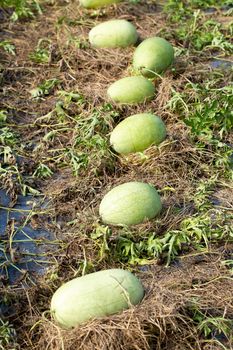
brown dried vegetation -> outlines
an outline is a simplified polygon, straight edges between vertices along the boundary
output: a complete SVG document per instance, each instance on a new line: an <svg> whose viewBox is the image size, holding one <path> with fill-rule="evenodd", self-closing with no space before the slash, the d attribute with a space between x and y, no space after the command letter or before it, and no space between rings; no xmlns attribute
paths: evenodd
<svg viewBox="0 0 233 350"><path fill-rule="evenodd" d="M215 156L211 151L205 153L195 147L191 139L189 129L178 116L167 108L173 85L179 91L188 79L193 82L202 80L203 73L201 63L193 60L191 64L177 60L176 76L170 70L158 81L156 98L145 105L124 107L114 106L114 110L102 108L106 102L106 89L110 83L129 74L133 48L113 50L97 50L90 47L87 39L89 30L97 23L115 17L133 20L142 38L157 34L166 29L166 17L152 1L139 4L124 4L101 11L95 16L91 11L81 9L75 1L59 1L45 5L45 13L34 19L11 23L5 11L1 30L4 38L10 38L16 47L16 56L2 54L0 75L1 87L1 109L7 109L12 123L20 138L29 147L23 149L22 173L30 175L34 172L37 164L44 161L54 171L54 175L47 180L34 179L33 185L41 190L51 201L49 213L43 219L43 224L57 234L64 243L55 255L56 263L45 278L41 278L37 285L26 289L20 285L12 287L5 286L1 287L1 295L9 299L14 311L9 318L17 329L19 348L25 350L145 350L150 349L195 350L220 349L217 334L205 339L193 316L198 309L204 316L233 318L233 303L231 270L220 262L231 258L232 244L211 247L208 254L191 252L169 267L165 267L159 259L153 259L145 269L135 267L135 271L145 286L146 292L144 300L139 306L108 318L94 321L71 331L62 330L53 323L47 311L52 294L61 283L81 274L84 262L88 262L90 271L113 267L126 267L120 261L109 256L99 257L99 245L91 239L91 234L100 223L98 215L98 204L105 193L114 186L127 181L148 181L161 191L164 205L160 219L139 225L132 231L136 236L143 232L154 232L158 234L179 227L180 222L195 210L190 196L195 192L198 181L209 177L209 168ZM61 158L60 149L70 149L77 134L76 122L72 117L79 115L85 119L97 111L104 125L97 124L95 131L108 135L116 124L125 117L145 110L154 112L162 117L168 128L168 139L158 148L152 147L146 151L143 158L139 155L124 157L117 156L109 148L100 157L94 148L90 149L91 159L86 168L80 169L78 176L74 176L70 167L58 165ZM58 90L73 91L85 97L81 103L70 103L67 112L69 116L67 120L60 120L56 112L44 119L38 119L54 110L59 97ZM35 64L29 58L29 54L36 48L40 38L49 38L49 62L45 64ZM47 79L59 79L59 83L46 98L32 101L30 91ZM60 122L68 130L57 132L54 138L44 141L45 135L56 128ZM219 188L219 198L227 199L226 206L232 206L230 190ZM11 191L13 199L17 194L17 186L9 177L3 187ZM112 228L110 243L114 245L119 233L118 228ZM229 349L233 348L228 338L222 341ZM87 152L81 144L80 151ZM163 190L167 187L174 190Z"/></svg>

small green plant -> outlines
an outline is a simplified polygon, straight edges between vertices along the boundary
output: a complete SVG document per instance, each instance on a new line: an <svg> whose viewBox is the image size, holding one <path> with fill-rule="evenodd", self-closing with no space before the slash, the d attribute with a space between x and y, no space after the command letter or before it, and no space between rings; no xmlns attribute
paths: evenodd
<svg viewBox="0 0 233 350"><path fill-rule="evenodd" d="M17 345L15 340L16 338L16 334L15 330L12 325L8 322L6 321L5 323L0 317L0 350L5 350L9 348L11 350L16 350Z"/></svg>
<svg viewBox="0 0 233 350"><path fill-rule="evenodd" d="M219 1L213 0L168 0L165 5L164 8L164 12L169 15L170 20L174 22L178 22L191 16L193 13L195 9L200 9L205 10L211 7L218 8L220 8L227 5L227 1L225 0L217 0Z"/></svg>
<svg viewBox="0 0 233 350"><path fill-rule="evenodd" d="M204 206L202 214L197 213L190 217L184 219L181 223L179 229L167 231L162 235L158 236L152 232L143 232L143 234L137 235L133 232L128 231L124 232L120 232L116 240L107 243L113 255L122 262L132 264L147 264L153 261L161 258L166 262L166 266L169 266L180 253L187 251L187 248L193 247L198 251L208 250L208 244L221 241L231 241L233 238L233 230L231 225L231 221L233 217L231 214L227 214L219 210L211 209L207 210L208 206Z"/></svg>
<svg viewBox="0 0 233 350"><path fill-rule="evenodd" d="M37 98L41 98L50 94L55 87L60 83L60 80L55 78L53 79L51 79L43 81L40 85L30 91L32 98L39 99Z"/></svg>
<svg viewBox="0 0 233 350"><path fill-rule="evenodd" d="M40 163L33 174L33 177L44 178L51 177L53 173L51 169L46 165L42 163Z"/></svg>
<svg viewBox="0 0 233 350"><path fill-rule="evenodd" d="M0 126L4 125L7 119L7 111L5 110L0 110Z"/></svg>
<svg viewBox="0 0 233 350"><path fill-rule="evenodd" d="M70 105L72 102L77 103L81 105L85 103L86 102L84 96L83 96L79 93L75 91L67 91L61 90L59 91L58 92L58 96L62 98L63 99L62 103L63 107L67 109Z"/></svg>
<svg viewBox="0 0 233 350"><path fill-rule="evenodd" d="M220 8L226 5L225 1L196 1L168 0L163 10L168 14L168 20L175 24L179 24L170 31L170 37L174 37L180 41L189 51L198 51L198 56L203 56L207 52L217 55L224 54L231 54L233 51L233 45L231 41L232 33L232 23L226 26L222 23L208 18L203 10L213 7Z"/></svg>
<svg viewBox="0 0 233 350"><path fill-rule="evenodd" d="M109 238L111 237L112 233L109 227L108 226L104 226L98 225L95 230L91 235L91 237L96 243L98 247L100 261L104 259L108 256L110 249L108 243Z"/></svg>
<svg viewBox="0 0 233 350"><path fill-rule="evenodd" d="M233 325L233 321L229 319L225 319L224 317L206 317L208 318L204 319L199 323L198 328L200 331L200 332L204 333L204 336L207 337L212 333L217 334L215 333L219 334L223 333L226 337L229 337L229 334L230 336Z"/></svg>
<svg viewBox="0 0 233 350"><path fill-rule="evenodd" d="M33 61L37 63L48 63L49 61L49 47L48 47L51 43L51 41L47 39L40 39L35 50L29 54L29 58Z"/></svg>
<svg viewBox="0 0 233 350"><path fill-rule="evenodd" d="M27 183L27 179L24 178L21 172L18 168L17 164L15 165L10 165L6 167L4 166L0 163L0 183L3 184L8 182L13 183L18 186L19 189L21 194L25 196L29 193L34 195L38 195L41 193L40 192L32 187ZM1 149L0 151L0 156L1 154Z"/></svg>
<svg viewBox="0 0 233 350"><path fill-rule="evenodd" d="M14 10L12 16L11 14L11 19L12 21L16 21L22 18L29 17L34 17L34 13L42 14L42 10L40 5L39 0L1 0L1 5L5 8L11 8Z"/></svg>
<svg viewBox="0 0 233 350"><path fill-rule="evenodd" d="M71 149L67 149L67 150L65 153L68 158L68 161L72 167L73 173L76 177L80 172L81 169L86 169L88 165L88 155L85 153L79 152Z"/></svg>
<svg viewBox="0 0 233 350"><path fill-rule="evenodd" d="M208 313L200 309L198 305L193 304L190 308L189 312L191 313L191 316L194 322L197 324L197 328L199 332L203 334L206 339L210 336L215 336L219 334L223 334L226 338L230 338L232 332L233 322L233 321L222 316L216 316L208 315Z"/></svg>
<svg viewBox="0 0 233 350"><path fill-rule="evenodd" d="M130 234L125 235L121 235L117 238L115 250L115 254L118 259L123 262L131 264L137 264L141 265L148 264L152 261L157 260L161 256L163 249L163 244L159 238L157 238L153 233L148 235L147 234L147 238L140 240L135 241Z"/></svg>
<svg viewBox="0 0 233 350"><path fill-rule="evenodd" d="M134 4L138 4L142 1L140 0L129 0L130 3Z"/></svg>
<svg viewBox="0 0 233 350"><path fill-rule="evenodd" d="M49 51L47 49L41 48L37 48L33 53L29 54L29 58L33 61L37 63L48 63L49 61Z"/></svg>
<svg viewBox="0 0 233 350"><path fill-rule="evenodd" d="M17 139L17 135L8 127L4 127L0 129L0 145L7 146L11 146L15 145L18 141Z"/></svg>
<svg viewBox="0 0 233 350"><path fill-rule="evenodd" d="M229 260L225 260L221 261L221 264L227 267L228 268L229 268L231 276L232 274L233 276L233 259L227 259Z"/></svg>
<svg viewBox="0 0 233 350"><path fill-rule="evenodd" d="M89 45L89 41L84 39L84 38L71 35L70 35L67 41L67 46L72 45L73 45L78 49L84 49L88 48L90 44Z"/></svg>
<svg viewBox="0 0 233 350"><path fill-rule="evenodd" d="M0 41L0 48L3 48L4 50L12 55L13 55L17 54L15 52L15 47L14 43L13 45L11 41L7 40L2 40L4 41Z"/></svg>
<svg viewBox="0 0 233 350"><path fill-rule="evenodd" d="M42 142L37 146L37 150L40 148L44 149L45 144L49 145L50 149L48 157L52 163L59 167L71 167L74 175L77 176L88 169L97 174L101 169L101 163L105 166L112 167L114 159L114 156L109 147L109 141L105 134L109 133L114 117L118 115L111 104L107 103L93 110L88 115L85 111L88 107L89 101L77 91L62 91L57 92L59 99L55 104L55 107L50 112L43 116L36 119L35 124L42 125L46 120L46 126L49 122L49 127L44 128L45 134L41 137ZM44 155L40 163L46 163L46 156ZM58 141L61 146L57 150L57 146L53 147Z"/></svg>
<svg viewBox="0 0 233 350"><path fill-rule="evenodd" d="M207 139L208 141L217 136L217 133L221 138L232 129L233 125L233 114L232 110L233 98L233 89L232 85L227 85L221 88L211 87L210 83L206 83L206 85L199 85L187 84L186 87L188 90L191 87L195 89L196 93L195 100L191 102L191 106L192 110L186 117L184 121L191 128L191 132L195 135L199 137Z"/></svg>
<svg viewBox="0 0 233 350"><path fill-rule="evenodd" d="M215 173L216 169L227 178L232 178L232 148L230 144L230 136L233 125L233 114L232 110L233 98L233 91L231 82L231 71L224 72L225 74L213 71L209 74L208 79L204 79L202 84L189 81L182 89L171 88L171 97L166 106L170 110L179 114L190 130L190 136L196 147L199 153L212 155L212 163L209 165Z"/></svg>
<svg viewBox="0 0 233 350"><path fill-rule="evenodd" d="M171 89L172 95L168 102L167 103L166 108L167 108L174 112L178 112L182 111L184 113L188 114L189 112L189 107L187 103L187 101L185 101L185 95L182 93L177 91L173 88Z"/></svg>
<svg viewBox="0 0 233 350"><path fill-rule="evenodd" d="M3 156L3 163L4 165L9 164L11 164L15 162L15 156L14 156L12 148L8 146L3 146L5 147L0 147L0 156Z"/></svg>
<svg viewBox="0 0 233 350"><path fill-rule="evenodd" d="M217 177L215 176L209 179L201 180L198 185L196 192L193 197L194 202L196 207L199 211L199 212L208 210L208 209L212 208L212 203L210 199L211 194L212 194L217 183Z"/></svg>

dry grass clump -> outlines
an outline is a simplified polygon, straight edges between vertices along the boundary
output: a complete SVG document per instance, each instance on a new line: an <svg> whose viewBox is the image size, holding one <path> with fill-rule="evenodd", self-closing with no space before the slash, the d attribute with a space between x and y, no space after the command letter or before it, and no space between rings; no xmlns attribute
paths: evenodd
<svg viewBox="0 0 233 350"><path fill-rule="evenodd" d="M227 269L219 263L222 256L221 251L216 251L209 255L191 255L180 260L179 265L168 268L153 265L145 272L139 274L145 288L145 296L141 304L122 313L90 322L71 330L63 330L48 319L48 313L41 318L36 316L37 325L29 330L28 339L34 339L33 344L29 345L25 339L25 349L43 350L56 350L60 349L71 350L80 349L87 350L91 349L96 350L110 349L114 350L125 349L129 350L174 349L218 349L218 331L213 327L212 336L203 341L201 323L195 316L198 312L203 315L203 321L209 317L231 319L233 315L233 299L232 292L233 282ZM231 343L231 339L225 338L225 342ZM31 311L35 314L35 308ZM33 297L31 303L33 304Z"/></svg>

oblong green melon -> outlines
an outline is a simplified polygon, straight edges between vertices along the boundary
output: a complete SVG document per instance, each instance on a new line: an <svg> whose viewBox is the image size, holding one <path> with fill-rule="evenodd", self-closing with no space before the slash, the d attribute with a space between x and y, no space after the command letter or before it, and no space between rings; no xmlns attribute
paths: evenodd
<svg viewBox="0 0 233 350"><path fill-rule="evenodd" d="M89 35L89 41L93 47L102 48L107 48L126 47L135 44L138 38L138 35L136 29L133 24L125 20L110 20L99 24L90 30Z"/></svg>
<svg viewBox="0 0 233 350"><path fill-rule="evenodd" d="M51 313L60 326L66 328L71 328L86 322L91 319L110 315L121 311L139 303L142 299L144 295L144 290L142 285L138 278L128 271L120 269L108 269L76 278L62 285L54 294L51 301Z"/></svg>
<svg viewBox="0 0 233 350"><path fill-rule="evenodd" d="M162 120L157 116L153 114L147 113L141 113L129 117L125 119L116 126L112 133L110 137L110 142L115 151L121 154L126 154L143 151L147 148L153 144L156 145L160 144L166 137L166 128Z"/></svg>
<svg viewBox="0 0 233 350"><path fill-rule="evenodd" d="M115 102L123 104L135 104L144 102L147 100L152 99L155 93L155 88L152 82L145 78L141 76L133 76L129 77L123 78L117 81L110 85L107 91L107 95Z"/></svg>
<svg viewBox="0 0 233 350"><path fill-rule="evenodd" d="M86 8L94 9L104 7L109 5L118 3L122 1L123 0L80 0L81 5Z"/></svg>
<svg viewBox="0 0 233 350"><path fill-rule="evenodd" d="M107 224L118 225L133 225L141 223L146 220L154 218L161 210L162 206L160 198L155 188L150 185L146 183L140 182L129 182L120 185L114 188L109 192L105 195L100 204L99 213L101 217L103 222Z"/></svg>
<svg viewBox="0 0 233 350"><path fill-rule="evenodd" d="M140 71L140 73L147 77L153 77L155 76L154 72L159 74L163 72L173 63L174 59L174 50L171 44L166 40L160 37L152 37L143 41L136 49L134 53L133 60L133 66L135 70Z"/></svg>

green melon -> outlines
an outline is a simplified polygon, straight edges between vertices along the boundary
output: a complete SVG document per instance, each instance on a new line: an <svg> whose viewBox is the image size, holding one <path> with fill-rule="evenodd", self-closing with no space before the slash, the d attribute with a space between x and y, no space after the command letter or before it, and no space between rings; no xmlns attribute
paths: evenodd
<svg viewBox="0 0 233 350"><path fill-rule="evenodd" d="M134 53L133 60L133 66L136 71L140 71L140 73L147 77L153 77L155 76L154 72L159 74L163 72L173 63L174 59L174 50L171 44L166 40L162 38L158 37L152 37L143 41L136 49Z"/></svg>
<svg viewBox="0 0 233 350"><path fill-rule="evenodd" d="M146 113L142 113L131 116L127 118L117 125L113 131L110 138L110 142L115 151L121 154L126 154L143 151L147 148L153 144L157 145L165 139L166 135L166 129L164 124L162 120L157 116L152 114Z"/></svg>
<svg viewBox="0 0 233 350"><path fill-rule="evenodd" d="M146 183L138 182L129 182L120 185L114 188L109 192L105 195L100 204L99 211L101 217L103 222L107 224L118 225L133 225L141 223L146 220L154 218L161 210L162 206L161 202L160 197L154 187Z"/></svg>
<svg viewBox="0 0 233 350"><path fill-rule="evenodd" d="M139 303L142 299L144 295L144 290L140 281L131 272L120 269L111 269L93 273L71 280L60 287L54 294L51 301L51 312L54 318L62 328L71 328L95 318L107 316L121 311Z"/></svg>
<svg viewBox="0 0 233 350"><path fill-rule="evenodd" d="M86 8L94 9L104 7L109 5L118 3L122 1L123 0L80 0L81 5Z"/></svg>
<svg viewBox="0 0 233 350"><path fill-rule="evenodd" d="M135 44L138 38L138 35L136 29L133 24L125 20L111 20L106 22L101 23L94 27L89 33L89 40L92 46L98 48L107 48L126 47Z"/></svg>
<svg viewBox="0 0 233 350"><path fill-rule="evenodd" d="M152 82L145 78L140 76L129 77L123 78L111 84L107 91L107 95L115 102L123 104L135 104L144 102L147 100L152 99L155 93L155 88Z"/></svg>

